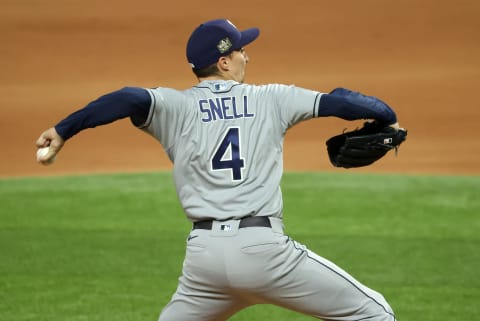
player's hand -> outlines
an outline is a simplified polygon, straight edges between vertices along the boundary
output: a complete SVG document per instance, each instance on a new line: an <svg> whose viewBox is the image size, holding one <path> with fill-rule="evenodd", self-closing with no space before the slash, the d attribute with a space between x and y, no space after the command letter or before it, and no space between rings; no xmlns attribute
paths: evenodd
<svg viewBox="0 0 480 321"><path fill-rule="evenodd" d="M45 155L37 158L37 162L43 165L49 165L52 163L56 156L63 146L65 142L63 138L58 134L54 127L52 127L43 132L37 140L36 143L37 148L49 147L48 153Z"/></svg>

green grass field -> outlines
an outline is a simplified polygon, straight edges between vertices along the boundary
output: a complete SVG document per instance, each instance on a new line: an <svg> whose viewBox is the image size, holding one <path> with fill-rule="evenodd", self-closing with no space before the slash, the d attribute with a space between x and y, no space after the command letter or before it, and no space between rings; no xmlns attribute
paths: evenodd
<svg viewBox="0 0 480 321"><path fill-rule="evenodd" d="M4 179L0 180L0 321L136 321L155 320L175 289L183 258L185 241L190 225L184 217L173 187L173 179L171 173L143 173L139 174ZM480 177L413 176L403 175L370 175L347 172L342 174L322 173L286 173L282 183L284 196L287 233L319 254L335 262L368 286L383 293L394 309L400 321L413 320L429 321L450 320L474 321L480 318ZM230 320L236 321L299 321L313 319L272 306L255 306L241 312Z"/></svg>

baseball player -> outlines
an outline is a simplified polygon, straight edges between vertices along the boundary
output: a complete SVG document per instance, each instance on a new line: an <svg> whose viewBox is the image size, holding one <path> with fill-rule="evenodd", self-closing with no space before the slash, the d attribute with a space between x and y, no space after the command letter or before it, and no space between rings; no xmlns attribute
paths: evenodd
<svg viewBox="0 0 480 321"><path fill-rule="evenodd" d="M273 304L321 319L352 321L356 320L389 321L396 320L393 311L382 295L362 284L342 269L284 234L282 203L280 184L283 168L283 141L287 130L299 122L318 117L333 116L348 120L371 119L399 128L395 112L379 99L346 89L337 90L331 93L278 84L257 86L243 83L246 65L250 60L244 47L259 37L259 29L253 28L240 31L228 20L219 19L205 22L193 30L186 47L186 55L192 69L198 80L198 84L188 89L126 87L103 96L65 118L55 126L43 132L36 142L37 148L50 146L49 153L36 159L42 164L49 164L67 140L82 130L129 117L134 125L152 136L160 142L174 165L173 173L177 194L187 218L192 222L192 229L187 238L185 258L177 289L159 317L159 321L215 321L226 320L238 311L255 304Z"/></svg>

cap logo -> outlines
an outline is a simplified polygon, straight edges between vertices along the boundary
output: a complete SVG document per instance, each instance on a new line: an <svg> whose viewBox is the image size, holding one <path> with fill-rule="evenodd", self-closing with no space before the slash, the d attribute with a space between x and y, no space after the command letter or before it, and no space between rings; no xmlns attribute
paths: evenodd
<svg viewBox="0 0 480 321"><path fill-rule="evenodd" d="M219 51L219 52L223 54L224 53L228 51L232 46L232 44L229 38L227 37L219 41L218 45L217 43L217 48Z"/></svg>

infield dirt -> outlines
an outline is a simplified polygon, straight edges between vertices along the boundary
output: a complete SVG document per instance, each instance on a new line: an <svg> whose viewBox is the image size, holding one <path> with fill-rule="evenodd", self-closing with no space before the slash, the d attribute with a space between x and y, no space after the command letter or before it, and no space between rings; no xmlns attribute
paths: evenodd
<svg viewBox="0 0 480 321"><path fill-rule="evenodd" d="M372 166L354 171L448 174L480 174L480 143L478 137L480 70L480 2L469 0L448 1L418 0L393 1L375 0L338 2L319 0L288 2L247 0L228 4L217 2L151 0L103 2L90 0L12 1L1 0L0 5L0 111L0 135L4 141L0 161L0 177L102 172L144 171L170 169L171 165L159 143L133 127L127 120L83 132L67 143L53 166L43 167L35 162L35 141L41 132L72 112L105 93L127 86L188 88L197 82L185 60L185 43L191 31L202 21L217 18L229 18L241 29L257 25L261 30L260 38L246 49L250 58L246 81L253 84L276 83L292 84L325 92L340 86L349 88L382 98L397 111L401 125L408 129L410 135L395 158L393 153ZM287 170L343 171L330 166L325 148L325 139L347 128L352 129L362 123L322 118L303 123L286 134L285 165Z"/></svg>

